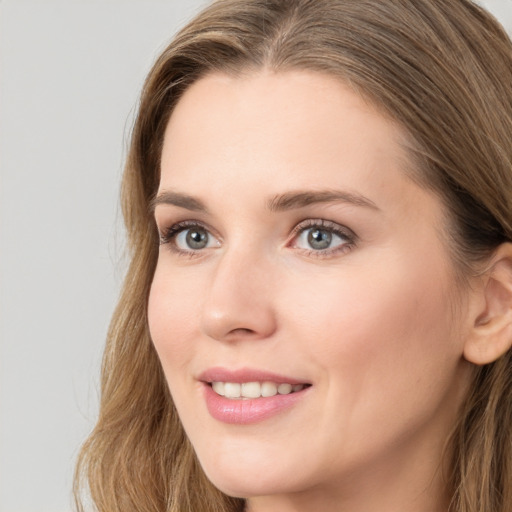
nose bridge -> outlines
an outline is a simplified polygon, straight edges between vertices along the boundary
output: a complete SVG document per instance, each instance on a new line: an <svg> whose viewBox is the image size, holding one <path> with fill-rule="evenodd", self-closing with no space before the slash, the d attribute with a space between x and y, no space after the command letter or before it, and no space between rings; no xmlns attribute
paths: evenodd
<svg viewBox="0 0 512 512"><path fill-rule="evenodd" d="M210 337L220 340L227 340L241 337L262 338L270 335L275 329L276 320L274 307L272 299L272 266L269 260L262 252L248 246L238 245L227 249L220 255L214 264L204 301L202 315L202 329Z"/></svg>

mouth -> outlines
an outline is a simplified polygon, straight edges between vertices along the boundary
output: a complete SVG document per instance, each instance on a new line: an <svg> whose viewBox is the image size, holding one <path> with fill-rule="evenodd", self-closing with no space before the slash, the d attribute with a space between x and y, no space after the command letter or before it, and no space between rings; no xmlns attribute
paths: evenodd
<svg viewBox="0 0 512 512"><path fill-rule="evenodd" d="M311 384L294 384L283 382L264 381L242 382L244 383L234 382L214 381L207 383L217 395L234 400L239 399L246 400L272 397L278 395L287 395L300 392Z"/></svg>
<svg viewBox="0 0 512 512"><path fill-rule="evenodd" d="M244 368L236 370L216 367L203 372L198 378L202 385L204 392L203 396L209 413L214 419L223 423L243 425L257 423L282 414L289 409L297 407L303 402L310 393L311 383L288 376L280 375L256 369Z"/></svg>

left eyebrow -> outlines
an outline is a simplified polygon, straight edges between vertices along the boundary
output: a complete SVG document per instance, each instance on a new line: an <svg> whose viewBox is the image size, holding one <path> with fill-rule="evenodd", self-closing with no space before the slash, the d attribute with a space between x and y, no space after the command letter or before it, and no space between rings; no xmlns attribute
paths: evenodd
<svg viewBox="0 0 512 512"><path fill-rule="evenodd" d="M306 207L312 204L319 203L332 203L339 202L348 203L357 206L366 207L375 210L380 210L375 203L365 196L355 193L346 191L330 190L308 191L302 191L291 191L283 194L277 195L270 199L267 203L269 210L273 212L278 212Z"/></svg>
<svg viewBox="0 0 512 512"><path fill-rule="evenodd" d="M168 191L163 191L152 200L149 205L149 211L153 213L158 205L172 205L192 211L207 213L207 208L200 200L192 196L178 192Z"/></svg>

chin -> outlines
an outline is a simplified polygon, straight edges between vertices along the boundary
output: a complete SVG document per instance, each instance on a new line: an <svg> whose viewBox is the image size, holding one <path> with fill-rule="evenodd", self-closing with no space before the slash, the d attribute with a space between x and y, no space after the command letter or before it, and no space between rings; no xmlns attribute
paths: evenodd
<svg viewBox="0 0 512 512"><path fill-rule="evenodd" d="M280 494L291 492L296 492L302 487L297 480L298 475L287 468L276 467L275 463L265 461L265 466L251 462L246 459L233 462L230 457L231 461L224 459L220 465L218 459L214 464L200 462L204 472L213 485L226 495L239 498L247 498Z"/></svg>

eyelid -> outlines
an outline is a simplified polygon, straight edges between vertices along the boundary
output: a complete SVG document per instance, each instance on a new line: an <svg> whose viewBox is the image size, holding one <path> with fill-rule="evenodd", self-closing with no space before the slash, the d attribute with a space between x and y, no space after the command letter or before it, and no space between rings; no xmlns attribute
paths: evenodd
<svg viewBox="0 0 512 512"><path fill-rule="evenodd" d="M356 238L355 234L352 230L347 227L335 222L320 218L310 218L300 222L294 227L292 231L292 235L295 235L299 232L303 230L308 228L319 227L332 230L333 232L338 233L348 238Z"/></svg>
<svg viewBox="0 0 512 512"><path fill-rule="evenodd" d="M319 218L315 219L307 219L297 224L293 229L291 235L291 240L287 245L293 248L301 251L307 255L321 258L326 257L350 250L356 243L358 239L357 235L349 228L335 222ZM306 230L314 228L320 228L331 232L346 241L345 243L334 247L321 250L315 249L305 249L297 247L293 245L301 233Z"/></svg>
<svg viewBox="0 0 512 512"><path fill-rule="evenodd" d="M195 249L186 250L179 248L175 242L177 235L183 231L189 229L196 227L199 227L207 231L209 235L220 243L221 239L211 227L201 221L195 220L186 220L178 222L172 224L168 227L158 229L159 235L160 245L168 245L171 250L176 253L192 256L198 256L204 249L193 250Z"/></svg>

